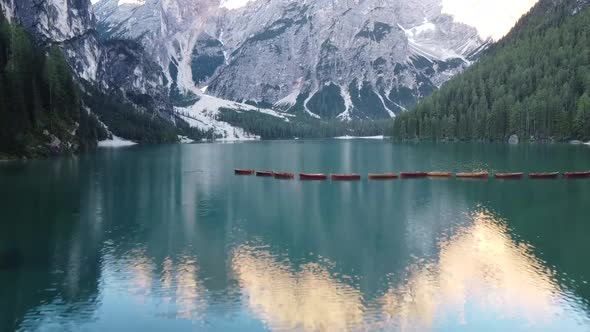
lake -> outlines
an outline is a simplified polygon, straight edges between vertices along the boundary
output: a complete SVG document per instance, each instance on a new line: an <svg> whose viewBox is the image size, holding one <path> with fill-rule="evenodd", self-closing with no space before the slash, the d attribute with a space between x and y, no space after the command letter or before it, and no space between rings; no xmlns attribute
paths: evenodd
<svg viewBox="0 0 590 332"><path fill-rule="evenodd" d="M487 180L425 179L345 183L285 181L233 175L234 167L297 172L359 172L442 171L538 172L590 170L590 147L563 145L439 144L398 144L387 141L357 140L319 140L153 146L106 149L77 157L0 164L0 331L308 331L528 331L590 331L590 180L507 181Z"/></svg>

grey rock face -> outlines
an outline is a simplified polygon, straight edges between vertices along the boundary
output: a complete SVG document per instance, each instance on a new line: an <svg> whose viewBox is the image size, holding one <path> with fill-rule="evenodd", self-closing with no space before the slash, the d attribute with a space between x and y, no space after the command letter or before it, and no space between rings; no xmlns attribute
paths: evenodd
<svg viewBox="0 0 590 332"><path fill-rule="evenodd" d="M163 87L165 78L159 65L155 64L151 57L145 53L139 44L130 42L120 43L114 41L102 42L96 31L96 22L93 9L90 0L0 0L0 5L5 13L11 20L19 23L41 43L60 46L78 77L104 90L115 89L135 95L146 94L159 101L156 106L168 110L172 109L165 100L167 96Z"/></svg>
<svg viewBox="0 0 590 332"><path fill-rule="evenodd" d="M7 16L11 20L17 22L21 25L38 40L46 44L57 44L61 46L73 67L80 77L89 81L95 80L97 71L97 61L100 56L99 45L94 31L95 17L91 8L90 0L0 0L0 5Z"/></svg>
<svg viewBox="0 0 590 332"><path fill-rule="evenodd" d="M0 5L9 18L14 18L27 30L52 42L63 42L69 39L75 38L85 34L94 27L95 19L93 11L89 10L91 6L90 0L2 0Z"/></svg>
<svg viewBox="0 0 590 332"><path fill-rule="evenodd" d="M198 93L192 78L192 59L209 53L208 44L199 42L205 38L201 36L208 17L215 16L219 8L219 0L201 0L197 1L189 0L146 0L135 3L124 3L120 5L118 0L101 0L95 6L95 10L98 17L98 31L104 39L130 39L139 42L161 68L166 77L166 85L170 90L172 94L179 92L184 93ZM201 58L209 62L210 58ZM200 47L206 48L199 52Z"/></svg>
<svg viewBox="0 0 590 332"><path fill-rule="evenodd" d="M147 0L143 3L118 5L118 0L103 0L95 6L103 37L134 38L157 54L153 56L166 74L171 89L181 92L196 92L195 86L208 86L209 93L222 98L306 113L316 117L338 117L344 120L355 118L387 118L410 106L464 69L488 42L481 39L474 28L454 22L452 17L441 13L441 0L387 0L337 1L257 0L238 10L223 10L215 0L196 2L185 0ZM186 12L177 8L190 8Z"/></svg>

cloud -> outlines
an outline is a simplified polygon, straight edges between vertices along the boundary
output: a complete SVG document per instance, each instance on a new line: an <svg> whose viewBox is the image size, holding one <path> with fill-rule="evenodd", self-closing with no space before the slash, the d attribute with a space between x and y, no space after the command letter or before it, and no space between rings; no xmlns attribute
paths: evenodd
<svg viewBox="0 0 590 332"><path fill-rule="evenodd" d="M457 21L476 27L482 36L486 37L490 36L497 40L504 36L514 25L518 19L530 9L538 0L496 0L492 1L488 0L443 0L443 12L453 15Z"/></svg>

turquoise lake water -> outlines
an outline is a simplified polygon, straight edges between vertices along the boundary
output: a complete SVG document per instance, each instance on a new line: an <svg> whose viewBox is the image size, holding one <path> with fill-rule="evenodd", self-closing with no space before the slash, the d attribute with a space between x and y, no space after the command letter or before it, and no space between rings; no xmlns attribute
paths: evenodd
<svg viewBox="0 0 590 332"><path fill-rule="evenodd" d="M426 179L344 183L290 181L234 176L234 167L296 172L361 173L416 171L463 171L518 172L580 171L590 169L590 146L559 145L441 144L398 144L387 141L359 140L321 140L155 146L106 149L77 157L0 164L0 331L491 331L590 331L590 180L508 181L464 181L453 179Z"/></svg>

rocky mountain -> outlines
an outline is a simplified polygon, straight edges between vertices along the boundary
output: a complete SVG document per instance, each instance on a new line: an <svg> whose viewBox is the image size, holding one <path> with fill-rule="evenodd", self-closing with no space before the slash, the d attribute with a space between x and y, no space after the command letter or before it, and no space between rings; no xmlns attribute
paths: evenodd
<svg viewBox="0 0 590 332"><path fill-rule="evenodd" d="M200 97L200 87L210 95L243 103L325 119L382 119L389 118L412 105L468 66L490 42L481 39L474 28L455 22L451 16L443 14L440 0L417 1L385 0L337 1L257 0L242 8L231 10L220 8L219 1L163 0L101 0L95 6L100 36L105 39L130 39L141 43L150 53L165 75L170 95L177 104L185 104Z"/></svg>
<svg viewBox="0 0 590 332"><path fill-rule="evenodd" d="M134 89L142 93L151 92L154 96L160 91L159 87L164 83L164 78L158 66L153 66L154 62L135 52L136 48L133 44L123 45L115 43L101 43L95 30L96 22L94 12L90 0L55 0L47 1L25 0L0 0L0 5L9 20L13 20L35 36L44 44L57 44L63 49L73 68L79 77L90 83L96 83L105 88L114 88L126 90Z"/></svg>
<svg viewBox="0 0 590 332"><path fill-rule="evenodd" d="M145 52L142 45L131 40L102 40L97 32L94 11L90 0L0 0L0 7L4 16L11 24L20 26L32 36L39 48L47 50L54 46L58 47L66 57L75 75L80 89L83 109L97 115L113 134L141 142L156 142L177 140L174 130L182 135L202 136L198 131L190 130L187 123L173 111L166 87L166 78L159 64L155 62L151 54Z"/></svg>

